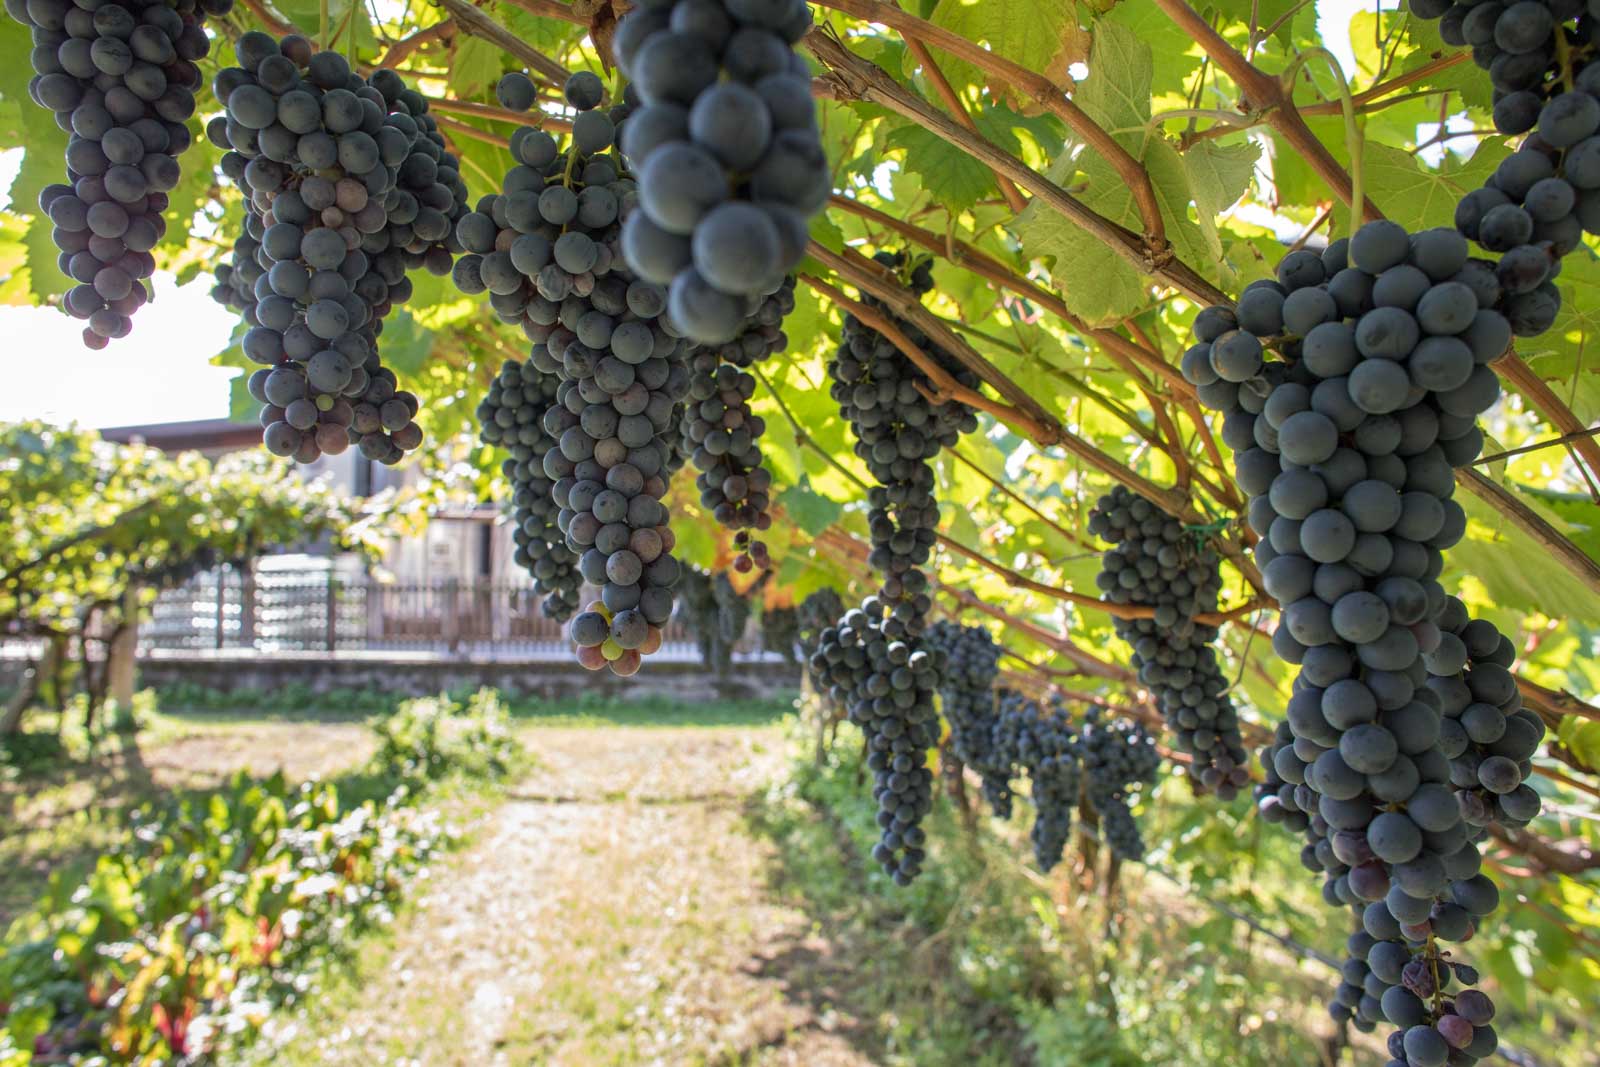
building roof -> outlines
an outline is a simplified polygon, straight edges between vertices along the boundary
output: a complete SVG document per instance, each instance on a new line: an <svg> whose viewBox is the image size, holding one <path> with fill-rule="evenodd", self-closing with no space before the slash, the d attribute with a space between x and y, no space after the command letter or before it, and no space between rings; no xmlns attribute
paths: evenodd
<svg viewBox="0 0 1600 1067"><path fill-rule="evenodd" d="M139 442L164 451L203 450L230 450L258 446L261 439L261 428L256 422L237 422L223 418L102 428L98 431L103 439L124 443Z"/></svg>

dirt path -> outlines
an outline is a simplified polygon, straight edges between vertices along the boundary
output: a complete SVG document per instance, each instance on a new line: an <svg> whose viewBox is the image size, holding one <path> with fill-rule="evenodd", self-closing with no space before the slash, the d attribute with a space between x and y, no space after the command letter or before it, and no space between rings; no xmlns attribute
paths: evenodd
<svg viewBox="0 0 1600 1067"><path fill-rule="evenodd" d="M364 959L353 988L330 997L320 1016L280 1043L277 1063L457 1065L743 1064L848 1067L876 1062L849 1041L855 1022L827 1003L828 947L802 912L773 903L766 895L763 868L772 845L749 836L739 813L745 798L779 778L785 766L781 738L775 729L622 729L532 729L524 737L542 764L479 829L472 847L439 873L396 929L391 946ZM801 990L789 986L799 972L782 964L798 954L809 960Z"/></svg>

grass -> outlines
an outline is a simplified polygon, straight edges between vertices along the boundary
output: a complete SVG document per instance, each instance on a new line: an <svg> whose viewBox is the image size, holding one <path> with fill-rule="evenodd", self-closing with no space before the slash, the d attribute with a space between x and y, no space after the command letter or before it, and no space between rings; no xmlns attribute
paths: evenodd
<svg viewBox="0 0 1600 1067"><path fill-rule="evenodd" d="M745 812L750 834L773 845L767 876L772 893L807 916L827 954L796 953L784 963L790 986L824 990L832 1003L849 1004L857 1024L855 1041L876 1063L928 1065L1073 1063L1085 1067L1236 1064L1251 1067L1320 1062L1317 1043L1330 1028L1322 1009L1331 988L1328 974L1258 941L1136 866L1123 865L1115 877L1072 852L1048 878L1034 868L1025 835L1032 812L1019 800L1014 820L1002 823L979 814L970 825L944 797L926 821L930 858L910 888L897 889L869 858L877 833L868 775L863 783L854 746L841 743L823 766L798 766L789 782L753 799ZM1349 1063L1378 1063L1364 1049Z"/></svg>
<svg viewBox="0 0 1600 1067"><path fill-rule="evenodd" d="M645 698L624 700L584 696L574 700L550 701L536 696L504 694L503 699L514 719L540 725L572 727L620 726L637 727L678 727L761 726L775 724L794 711L793 694L761 700L694 702ZM272 692L228 692L184 684L157 691L161 708L180 711L196 721L227 722L237 713L270 714L295 722L352 721L390 710L401 698L367 690L344 689L316 692L305 686L287 686ZM463 700L467 692L449 694Z"/></svg>
<svg viewBox="0 0 1600 1067"><path fill-rule="evenodd" d="M804 1010L787 1006L751 964L751 949L771 939L803 936L801 918L770 906L763 891L763 847L742 831L742 799L784 769L787 753L775 728L532 728L525 736L542 762L480 829L477 847L453 856L384 938L372 942L358 966L304 1012L284 1021L260 1060L289 1067L350 1063L731 1064L765 1062L763 1049L784 1045L808 1024ZM842 1061L816 1057L795 1062L834 1064Z"/></svg>

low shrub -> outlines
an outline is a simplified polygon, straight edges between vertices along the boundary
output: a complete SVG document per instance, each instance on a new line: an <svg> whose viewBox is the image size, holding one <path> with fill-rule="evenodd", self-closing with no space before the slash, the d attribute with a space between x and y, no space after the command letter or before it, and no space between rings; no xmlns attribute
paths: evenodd
<svg viewBox="0 0 1600 1067"><path fill-rule="evenodd" d="M31 1067L68 1062L94 1065L216 1062L231 1048L248 1043L274 1008L303 993L319 972L348 953L361 933L387 922L407 885L452 838L439 819L415 806L429 784L452 774L480 781L503 777L523 759L498 693L482 689L462 704L444 697L405 701L394 713L371 721L380 749L358 782L380 784L386 798L354 804L331 782L288 783L281 774L255 780L241 774L216 792L172 798L138 811L118 845L104 853L85 879L56 878L40 903L13 923L0 944L0 1067Z"/></svg>

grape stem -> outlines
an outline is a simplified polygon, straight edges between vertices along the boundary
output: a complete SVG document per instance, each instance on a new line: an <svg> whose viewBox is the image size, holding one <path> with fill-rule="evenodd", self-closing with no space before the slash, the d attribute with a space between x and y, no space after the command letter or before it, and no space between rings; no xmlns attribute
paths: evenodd
<svg viewBox="0 0 1600 1067"><path fill-rule="evenodd" d="M859 490L865 492L869 487L865 481L838 461L830 452L815 441L802 426L780 394L757 364L752 363L749 370L772 398L790 426L797 443L810 449Z"/></svg>
<svg viewBox="0 0 1600 1067"><path fill-rule="evenodd" d="M1185 0L1154 0L1155 4L1177 25L1184 30L1238 87L1247 105L1246 112L1260 115L1336 194L1349 203L1356 203L1351 177L1309 128L1278 80L1252 64ZM1365 213L1370 217L1382 217L1375 207L1368 202Z"/></svg>
<svg viewBox="0 0 1600 1067"><path fill-rule="evenodd" d="M954 118L975 135L978 131L976 124L928 48L920 39L910 33L903 33L904 38L910 51L922 68L925 76ZM1019 214L1025 209L1027 201L1013 182L991 166L991 171L1004 199L1014 214Z"/></svg>
<svg viewBox="0 0 1600 1067"><path fill-rule="evenodd" d="M1349 83L1338 60L1326 48L1316 46L1298 52L1280 77L1280 82L1285 89L1287 99L1292 100L1294 82L1300 70L1312 59L1322 59L1335 78L1338 89L1338 97L1344 119L1351 163L1350 176L1350 202L1353 206L1350 227L1352 233L1366 221L1363 172L1364 135L1356 119L1354 100Z"/></svg>
<svg viewBox="0 0 1600 1067"><path fill-rule="evenodd" d="M1111 166L1131 191L1138 209L1144 234L1141 242L1152 255L1170 254L1163 216L1148 172L1141 162L1066 95L1072 84L1070 77L1063 77L1065 87L948 29L904 11L891 0L818 0L819 6L832 8L866 21L896 29L910 43L933 45L1026 95L1057 118ZM813 44L820 34L813 30L806 43Z"/></svg>
<svg viewBox="0 0 1600 1067"><path fill-rule="evenodd" d="M1565 92L1573 92L1575 88L1570 49L1564 32L1556 32L1553 36L1556 56L1560 70L1560 79Z"/></svg>
<svg viewBox="0 0 1600 1067"><path fill-rule="evenodd" d="M1509 449L1483 456L1473 462L1473 466L1481 466L1538 450L1567 444L1580 439L1588 438L1600 433L1600 425L1581 430L1562 434L1556 437L1543 439L1520 447Z"/></svg>
<svg viewBox="0 0 1600 1067"><path fill-rule="evenodd" d="M462 33L489 41L519 60L539 75L547 84L558 87L563 85L570 73L563 65L533 47L481 9L466 0L439 0L439 5L454 17Z"/></svg>
<svg viewBox="0 0 1600 1067"><path fill-rule="evenodd" d="M1226 297L1192 266L1177 258L1165 238L1153 249L1145 236L1100 215L1060 186L984 136L971 133L944 112L903 87L882 68L854 54L829 35L813 29L804 42L828 70L822 90L840 100L875 102L922 126L985 165L997 169L1050 208L1087 230L1140 273L1153 276L1206 304Z"/></svg>

